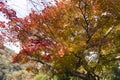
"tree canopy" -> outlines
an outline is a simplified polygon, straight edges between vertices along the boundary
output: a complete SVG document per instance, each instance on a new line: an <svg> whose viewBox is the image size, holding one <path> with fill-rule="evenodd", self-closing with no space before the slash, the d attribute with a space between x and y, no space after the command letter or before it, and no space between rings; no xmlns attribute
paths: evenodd
<svg viewBox="0 0 120 80"><path fill-rule="evenodd" d="M49 5L50 3L46 6L46 4L42 4L46 7L42 11L42 12L38 10L32 10L32 12L27 16L23 18L20 18L16 16L16 12L5 5L5 3L1 2L0 3L0 11L4 14L7 19L9 19L8 23L4 23L3 21L0 21L0 25L1 29L5 29L6 33L1 31L0 37L1 45L4 41L5 43L4 36L7 37L10 42L20 41L22 49L19 53L20 54L13 55L13 62L22 63L26 63L32 61L40 62L45 67L46 65L46 71L50 71L51 74L52 72L52 76L56 75L58 76L60 80L68 80L72 77L81 79L86 80L98 80L103 79L105 71L109 70L109 71L117 64L120 59L120 22L120 0L61 0L59 1L55 0L55 5Z"/></svg>

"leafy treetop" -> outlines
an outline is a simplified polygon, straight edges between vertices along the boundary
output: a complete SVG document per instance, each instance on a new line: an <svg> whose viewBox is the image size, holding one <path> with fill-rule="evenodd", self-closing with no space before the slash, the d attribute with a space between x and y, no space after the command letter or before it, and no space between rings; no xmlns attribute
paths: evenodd
<svg viewBox="0 0 120 80"><path fill-rule="evenodd" d="M110 69L116 64L116 60L120 60L119 56L120 48L120 41L119 24L120 18L119 20L120 12L119 14L120 8L120 0L71 0L67 0L65 1L55 1L57 5L51 6L46 6L42 13L33 10L29 15L24 18L20 18L16 16L16 12L14 10L7 8L3 2L0 3L0 11L10 20L8 23L0 22L1 28L7 28L7 29L12 35L9 37L11 42L14 42L16 38L21 44L22 48L19 54L13 55L13 62L26 63L32 60L32 61L36 61L41 63L49 68L54 75L58 75L61 79L67 79L72 76L82 78L80 79L89 80L98 80L103 76L102 71L109 69ZM0 37L0 41L4 38Z"/></svg>

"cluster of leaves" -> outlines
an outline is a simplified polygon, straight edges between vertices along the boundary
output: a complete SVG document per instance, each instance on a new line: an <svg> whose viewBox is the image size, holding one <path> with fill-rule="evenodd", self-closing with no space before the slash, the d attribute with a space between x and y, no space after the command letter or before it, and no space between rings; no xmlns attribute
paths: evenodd
<svg viewBox="0 0 120 80"><path fill-rule="evenodd" d="M119 26L120 18L119 20L120 12L119 14L120 8L120 0L71 0L68 0L64 1L59 1L61 2L55 1L57 5L51 6L46 6L44 10L40 13L36 11L32 11L29 15L24 18L18 18L15 11L6 7L5 7L4 3L0 2L0 11L7 16L7 17L10 21L6 24L10 27L11 33L16 31L17 39L20 41L22 48L19 54L13 55L13 62L26 63L31 60L39 62L43 64L44 65L48 66L54 75L58 75L61 79L68 79L72 76L81 78L85 80L96 80L100 78L101 78L102 74L101 74L104 70L111 69L116 64L116 60L120 60L120 58L118 58L120 50L120 42L119 35L120 37L119 30L120 30ZM4 22L0 22L1 27L5 27ZM10 40L13 41L15 40Z"/></svg>

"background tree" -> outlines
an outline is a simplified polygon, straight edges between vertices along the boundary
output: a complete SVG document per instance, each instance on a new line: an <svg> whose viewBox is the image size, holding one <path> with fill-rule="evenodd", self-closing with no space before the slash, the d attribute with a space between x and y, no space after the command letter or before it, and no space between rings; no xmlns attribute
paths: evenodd
<svg viewBox="0 0 120 80"><path fill-rule="evenodd" d="M120 0L70 0L66 0L64 1L55 1L56 5L49 6L49 4L42 3L46 7L42 11L42 12L33 10L29 15L24 18L21 18L17 17L15 11L6 7L5 7L4 3L1 3L0 11L10 20L5 26L3 22L1 22L1 27L4 28L8 27L7 28L9 31L11 35L9 38L11 42L14 42L17 38L21 44L22 48L19 54L14 55L13 58L13 62L24 63L26 63L30 61L34 61L39 62L43 65L45 69L50 71L52 73L51 77L52 76L56 75L60 80L68 80L73 77L74 78L79 78L85 80L97 80L102 79L103 75L107 70L111 70L113 66L117 64L116 60L120 60L119 56L120 44L119 21L120 21L119 17L120 15L119 10L120 12Z"/></svg>

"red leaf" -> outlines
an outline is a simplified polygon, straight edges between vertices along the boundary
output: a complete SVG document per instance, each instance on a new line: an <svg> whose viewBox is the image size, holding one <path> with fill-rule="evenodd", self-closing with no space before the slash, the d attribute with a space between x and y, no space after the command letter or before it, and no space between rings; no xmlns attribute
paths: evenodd
<svg viewBox="0 0 120 80"><path fill-rule="evenodd" d="M11 10L8 10L8 13L9 17L16 17L16 13L13 9L9 9Z"/></svg>
<svg viewBox="0 0 120 80"><path fill-rule="evenodd" d="M16 12L12 9L0 8L0 11L6 15L7 17L11 19L11 18L16 17Z"/></svg>
<svg viewBox="0 0 120 80"><path fill-rule="evenodd" d="M4 5L4 3L2 2L0 2L0 7L3 7Z"/></svg>
<svg viewBox="0 0 120 80"><path fill-rule="evenodd" d="M0 40L4 39L3 38L0 34Z"/></svg>
<svg viewBox="0 0 120 80"><path fill-rule="evenodd" d="M5 27L5 22L1 21L0 22L0 27L4 27L3 28Z"/></svg>

